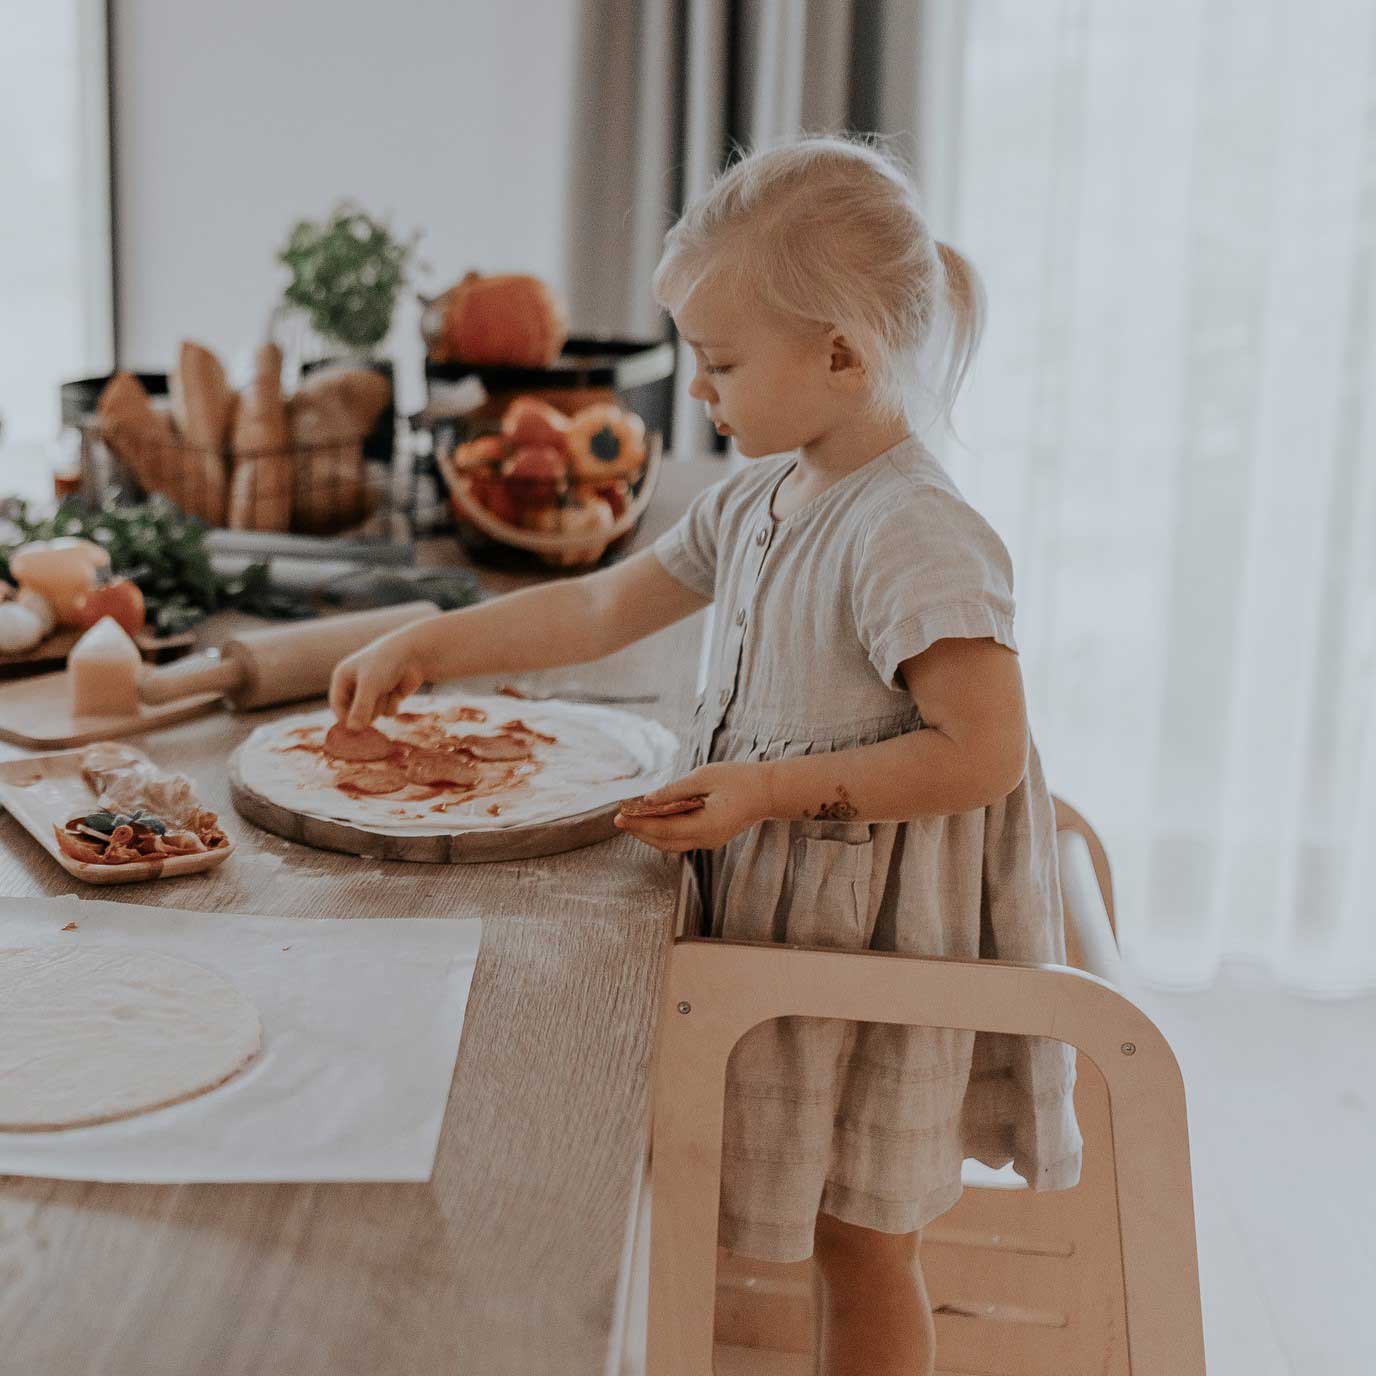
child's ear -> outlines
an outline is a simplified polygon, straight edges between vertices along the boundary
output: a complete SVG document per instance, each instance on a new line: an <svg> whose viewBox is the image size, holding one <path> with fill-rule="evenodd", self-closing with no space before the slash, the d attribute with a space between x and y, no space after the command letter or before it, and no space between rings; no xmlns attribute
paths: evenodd
<svg viewBox="0 0 1376 1376"><path fill-rule="evenodd" d="M865 370L857 355L843 335L834 334L831 341L830 370L832 383L847 391L857 391L865 385Z"/></svg>

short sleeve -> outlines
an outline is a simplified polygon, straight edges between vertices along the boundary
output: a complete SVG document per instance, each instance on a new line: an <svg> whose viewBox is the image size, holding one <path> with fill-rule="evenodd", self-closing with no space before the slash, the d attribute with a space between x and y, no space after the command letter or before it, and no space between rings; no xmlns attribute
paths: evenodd
<svg viewBox="0 0 1376 1376"><path fill-rule="evenodd" d="M728 479L723 479L699 493L677 523L658 537L651 547L660 562L673 577L701 596L712 599L715 591L719 536Z"/></svg>
<svg viewBox="0 0 1376 1376"><path fill-rule="evenodd" d="M912 501L897 504L874 522L862 547L852 586L853 608L858 632L872 665L887 685L904 692L897 666L944 638L991 638L1015 651L1012 564L1004 542L982 516L959 496L936 487L919 489Z"/></svg>

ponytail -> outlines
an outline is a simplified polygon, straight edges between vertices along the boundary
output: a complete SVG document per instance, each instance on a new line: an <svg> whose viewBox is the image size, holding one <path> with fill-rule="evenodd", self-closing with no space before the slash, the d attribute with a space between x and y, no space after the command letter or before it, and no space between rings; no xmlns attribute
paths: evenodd
<svg viewBox="0 0 1376 1376"><path fill-rule="evenodd" d="M934 240L937 253L944 272L950 319L947 367L940 394L944 414L948 423L954 404L971 365L982 336L987 314L986 299L982 281L972 265L958 250L943 242Z"/></svg>

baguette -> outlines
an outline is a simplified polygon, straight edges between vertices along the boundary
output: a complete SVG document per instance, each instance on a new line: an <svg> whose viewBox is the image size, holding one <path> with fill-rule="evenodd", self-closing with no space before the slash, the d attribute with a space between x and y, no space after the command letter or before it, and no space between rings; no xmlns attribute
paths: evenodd
<svg viewBox="0 0 1376 1376"><path fill-rule="evenodd" d="M237 530L285 531L289 529L293 480L290 450L291 440L286 404L281 391L282 352L275 344L267 343L257 351L254 381L242 392L233 422L231 437L231 466L227 513L228 527Z"/></svg>
<svg viewBox="0 0 1376 1376"><path fill-rule="evenodd" d="M170 412L156 408L138 378L129 372L117 372L106 385L97 402L96 415L102 437L140 486L147 492L163 491L165 474L174 471L179 460L178 448L179 438Z"/></svg>
<svg viewBox="0 0 1376 1376"><path fill-rule="evenodd" d="M172 476L177 492L167 492L189 513L216 527L225 523L227 478L225 454L237 400L214 353L193 341L183 341L171 384L173 412L186 446L180 472Z"/></svg>

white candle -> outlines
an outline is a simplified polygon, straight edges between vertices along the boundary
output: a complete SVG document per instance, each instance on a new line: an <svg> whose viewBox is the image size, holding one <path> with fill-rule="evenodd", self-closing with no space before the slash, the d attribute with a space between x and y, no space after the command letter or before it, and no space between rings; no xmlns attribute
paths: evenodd
<svg viewBox="0 0 1376 1376"><path fill-rule="evenodd" d="M136 714L139 707L137 687L143 668L141 656L132 639L112 617L106 616L84 633L73 648L68 659L68 671L73 713L78 716L123 716Z"/></svg>

